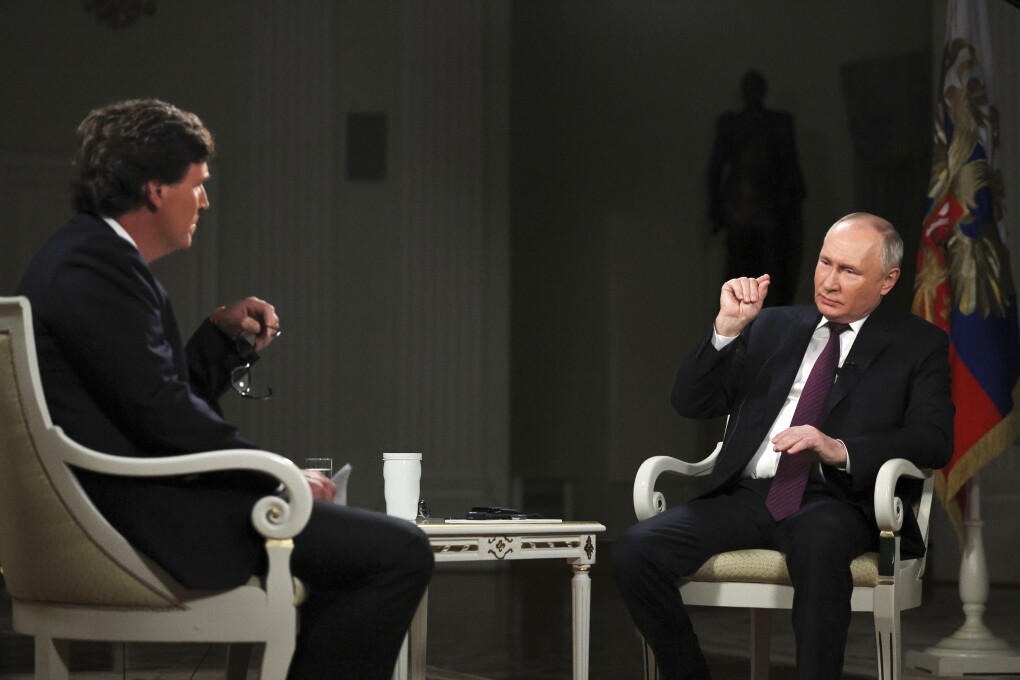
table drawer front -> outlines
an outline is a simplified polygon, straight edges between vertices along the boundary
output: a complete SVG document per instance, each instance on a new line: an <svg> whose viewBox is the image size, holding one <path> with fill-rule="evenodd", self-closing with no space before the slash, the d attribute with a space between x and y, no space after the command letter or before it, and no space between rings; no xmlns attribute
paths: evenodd
<svg viewBox="0 0 1020 680"><path fill-rule="evenodd" d="M511 536L450 537L429 537L436 560L441 562L528 559L562 559L584 563L593 563L595 559L595 541L593 536L586 535Z"/></svg>

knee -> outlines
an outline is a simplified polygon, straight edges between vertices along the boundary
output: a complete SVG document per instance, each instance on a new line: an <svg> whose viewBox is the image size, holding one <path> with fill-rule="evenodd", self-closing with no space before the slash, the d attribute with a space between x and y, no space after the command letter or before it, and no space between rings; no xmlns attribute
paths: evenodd
<svg viewBox="0 0 1020 680"><path fill-rule="evenodd" d="M376 544L377 549L373 556L379 574L386 574L386 578L405 584L411 590L424 590L430 580L434 564L434 556L427 536L419 528L405 520L385 517L378 528L380 532L385 534L386 541Z"/></svg>
<svg viewBox="0 0 1020 680"><path fill-rule="evenodd" d="M428 537L419 530L415 529L406 550L405 563L410 574L416 577L423 586L429 582L434 566L434 555Z"/></svg>
<svg viewBox="0 0 1020 680"><path fill-rule="evenodd" d="M648 563L648 554L651 546L650 537L639 523L624 531L611 545L610 554L610 561L617 579L624 578L635 573Z"/></svg>
<svg viewBox="0 0 1020 680"><path fill-rule="evenodd" d="M786 560L789 572L796 585L806 579L812 580L824 574L831 579L850 582L851 578L849 566L855 556L852 544L848 542L839 534L835 533L822 538L816 537L812 540L797 538L786 547Z"/></svg>

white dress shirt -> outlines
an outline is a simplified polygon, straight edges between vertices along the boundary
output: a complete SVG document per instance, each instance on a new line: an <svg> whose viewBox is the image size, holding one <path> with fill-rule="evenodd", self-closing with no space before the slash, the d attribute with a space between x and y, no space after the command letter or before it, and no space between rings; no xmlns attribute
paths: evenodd
<svg viewBox="0 0 1020 680"><path fill-rule="evenodd" d="M824 326L829 322L823 317L817 326L808 345L790 391L783 406L769 431L743 472L743 477L758 478L770 478L775 476L781 453L773 450L772 440L782 431L789 428L798 402L809 375L817 359L828 340L831 331ZM867 316L850 324L850 328L839 335L840 347L838 366L842 366ZM712 345L720 351L737 337L720 336L713 328ZM851 467L848 451L846 465L839 468L849 472Z"/></svg>

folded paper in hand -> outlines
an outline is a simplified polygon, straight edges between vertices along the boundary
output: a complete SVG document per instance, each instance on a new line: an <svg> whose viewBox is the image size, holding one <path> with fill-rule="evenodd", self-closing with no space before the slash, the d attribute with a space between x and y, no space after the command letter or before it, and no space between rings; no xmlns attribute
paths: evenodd
<svg viewBox="0 0 1020 680"><path fill-rule="evenodd" d="M347 506L347 489L352 467L350 463L343 465L333 476L332 480L336 486L336 492L334 498L334 504Z"/></svg>

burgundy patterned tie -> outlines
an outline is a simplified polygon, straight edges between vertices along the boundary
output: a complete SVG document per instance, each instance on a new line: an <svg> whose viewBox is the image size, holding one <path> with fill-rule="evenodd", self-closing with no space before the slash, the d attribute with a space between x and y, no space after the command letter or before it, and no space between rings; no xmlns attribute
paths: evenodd
<svg viewBox="0 0 1020 680"><path fill-rule="evenodd" d="M848 324L829 322L827 326L830 332L828 341L814 364L801 394L790 425L820 425L821 415L835 379L840 351L839 335L849 328ZM791 455L783 450L776 473L766 498L766 506L776 521L780 521L799 509L807 482L812 461L805 454Z"/></svg>

